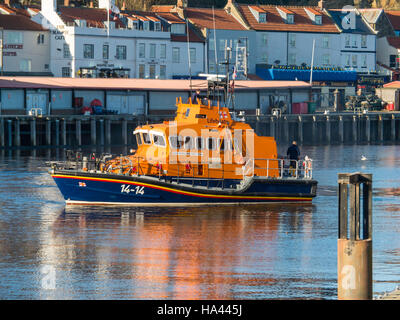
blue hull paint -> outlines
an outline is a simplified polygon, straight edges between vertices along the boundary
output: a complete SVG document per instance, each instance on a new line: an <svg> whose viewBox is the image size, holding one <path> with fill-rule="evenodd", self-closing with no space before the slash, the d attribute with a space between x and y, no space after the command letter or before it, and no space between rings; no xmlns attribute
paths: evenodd
<svg viewBox="0 0 400 320"><path fill-rule="evenodd" d="M88 204L125 204L129 205L154 204L180 204L235 203L293 202L310 202L316 191L316 181L277 181L270 180L254 181L250 187L244 192L236 192L231 188L215 191L209 189L192 187L191 183L182 183L178 185L169 182L157 181L149 181L145 179L116 175L88 174L72 175L64 171L53 174L53 178L67 203ZM231 180L223 182L229 187L236 184L240 181ZM210 184L216 184L220 182L214 181Z"/></svg>

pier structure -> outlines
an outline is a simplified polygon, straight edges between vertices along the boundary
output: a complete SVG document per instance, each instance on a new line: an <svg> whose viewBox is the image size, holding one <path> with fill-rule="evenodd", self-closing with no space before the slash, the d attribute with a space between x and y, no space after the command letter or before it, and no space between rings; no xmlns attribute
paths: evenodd
<svg viewBox="0 0 400 320"><path fill-rule="evenodd" d="M0 148L37 147L46 146L50 147L103 145L123 145L127 146L135 144L132 133L136 126L147 123L156 123L173 119L172 115L163 116L159 115L142 116L124 115L92 115L88 116L82 115L26 116L22 115L14 116L0 116ZM287 114L279 116L266 115L246 116L245 121L251 125L259 135L274 136L279 143L288 143L293 140L305 145L336 144L393 143L400 141L400 112L377 112L364 114L343 113L339 114L334 113L328 114Z"/></svg>

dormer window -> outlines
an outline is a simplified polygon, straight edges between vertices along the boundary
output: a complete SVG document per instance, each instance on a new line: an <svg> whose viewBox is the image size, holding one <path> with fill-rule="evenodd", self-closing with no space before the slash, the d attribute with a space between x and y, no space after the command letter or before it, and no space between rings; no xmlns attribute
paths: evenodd
<svg viewBox="0 0 400 320"><path fill-rule="evenodd" d="M171 24L171 34L178 34L182 35L187 33L186 32L185 24L181 23L183 24L177 23L173 23L175 24Z"/></svg>
<svg viewBox="0 0 400 320"><path fill-rule="evenodd" d="M143 24L143 30L144 30L148 31L149 29L149 21L144 21Z"/></svg>
<svg viewBox="0 0 400 320"><path fill-rule="evenodd" d="M294 24L294 12L286 8L282 7L277 7L277 10L281 17L285 22L285 23L290 24Z"/></svg>
<svg viewBox="0 0 400 320"><path fill-rule="evenodd" d="M294 22L294 15L292 14L287 14L287 18L286 20L288 24L293 24Z"/></svg>
<svg viewBox="0 0 400 320"><path fill-rule="evenodd" d="M318 25L322 25L322 16L321 12L318 11L313 8L305 8L305 10L307 14L314 24Z"/></svg>
<svg viewBox="0 0 400 320"><path fill-rule="evenodd" d="M155 22L154 25L154 30L157 31L161 31L161 23L159 22Z"/></svg>
<svg viewBox="0 0 400 320"><path fill-rule="evenodd" d="M256 6L252 5L254 6L249 6L249 9L250 11L253 15L257 21L257 22L262 23L266 23L267 21L267 14L264 9L263 9L258 6Z"/></svg>
<svg viewBox="0 0 400 320"><path fill-rule="evenodd" d="M316 15L315 18L315 24L320 25L322 25L322 16L320 15Z"/></svg>

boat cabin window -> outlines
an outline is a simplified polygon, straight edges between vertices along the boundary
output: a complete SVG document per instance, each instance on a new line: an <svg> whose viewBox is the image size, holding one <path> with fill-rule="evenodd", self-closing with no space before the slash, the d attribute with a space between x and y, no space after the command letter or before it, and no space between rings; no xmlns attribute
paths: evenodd
<svg viewBox="0 0 400 320"><path fill-rule="evenodd" d="M194 145L193 145L194 143L192 142L194 142L192 137L188 136L184 137L184 149L189 150L194 149Z"/></svg>
<svg viewBox="0 0 400 320"><path fill-rule="evenodd" d="M206 148L205 147L204 138L200 137L197 137L196 140L197 146L196 146L198 150L202 150Z"/></svg>
<svg viewBox="0 0 400 320"><path fill-rule="evenodd" d="M185 115L186 119L189 115L190 113L190 108L187 108Z"/></svg>
<svg viewBox="0 0 400 320"><path fill-rule="evenodd" d="M149 134L146 132L142 132L142 134L143 140L145 144L151 144L151 142Z"/></svg>
<svg viewBox="0 0 400 320"><path fill-rule="evenodd" d="M142 139L140 133L136 133L135 135L138 147L139 146L143 144Z"/></svg>
<svg viewBox="0 0 400 320"><path fill-rule="evenodd" d="M173 149L180 149L182 147L183 143L183 138L180 136L170 136L169 139L170 144Z"/></svg>
<svg viewBox="0 0 400 320"><path fill-rule="evenodd" d="M209 137L208 140L207 146L208 150L215 150L217 146L216 139L214 138Z"/></svg>
<svg viewBox="0 0 400 320"><path fill-rule="evenodd" d="M161 135L156 134L152 134L153 141L156 146L166 147L166 143L163 135L159 134Z"/></svg>
<svg viewBox="0 0 400 320"><path fill-rule="evenodd" d="M233 150L233 148L231 140L227 139L229 140L223 139L219 139L220 141L220 151L231 150Z"/></svg>

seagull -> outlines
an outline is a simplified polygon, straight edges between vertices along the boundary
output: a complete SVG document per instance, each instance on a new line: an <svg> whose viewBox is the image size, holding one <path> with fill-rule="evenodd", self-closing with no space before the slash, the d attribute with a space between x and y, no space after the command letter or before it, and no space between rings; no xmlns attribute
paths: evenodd
<svg viewBox="0 0 400 320"><path fill-rule="evenodd" d="M363 154L361 157L362 162L363 161L367 160L367 159Z"/></svg>

